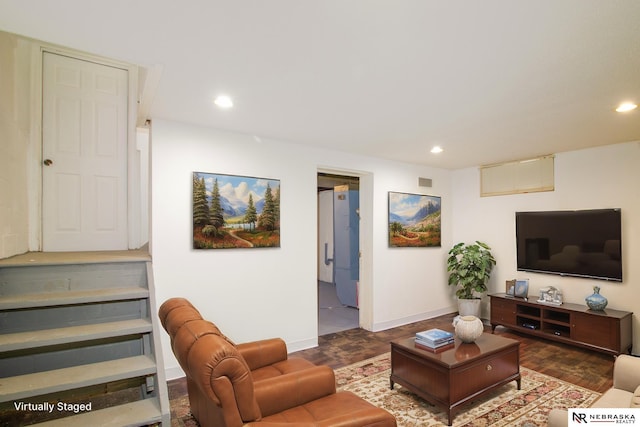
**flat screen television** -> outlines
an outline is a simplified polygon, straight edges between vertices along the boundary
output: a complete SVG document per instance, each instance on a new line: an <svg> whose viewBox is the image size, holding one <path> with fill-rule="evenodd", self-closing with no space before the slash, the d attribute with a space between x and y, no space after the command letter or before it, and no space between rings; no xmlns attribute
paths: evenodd
<svg viewBox="0 0 640 427"><path fill-rule="evenodd" d="M517 254L517 270L522 271L556 274L566 276L573 276L622 282L621 232L621 209L596 209L591 210L557 211L515 212Z"/></svg>

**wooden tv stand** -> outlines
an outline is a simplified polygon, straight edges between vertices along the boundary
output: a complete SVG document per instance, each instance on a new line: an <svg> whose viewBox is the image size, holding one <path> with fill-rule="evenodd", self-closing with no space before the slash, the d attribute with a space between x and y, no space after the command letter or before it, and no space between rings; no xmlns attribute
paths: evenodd
<svg viewBox="0 0 640 427"><path fill-rule="evenodd" d="M490 321L493 333L499 325L524 333L586 348L613 355L630 352L632 347L632 312L609 309L598 311L591 310L585 305L565 303L561 305L555 305L535 302L531 299L516 298L505 294L490 294L491 308Z"/></svg>

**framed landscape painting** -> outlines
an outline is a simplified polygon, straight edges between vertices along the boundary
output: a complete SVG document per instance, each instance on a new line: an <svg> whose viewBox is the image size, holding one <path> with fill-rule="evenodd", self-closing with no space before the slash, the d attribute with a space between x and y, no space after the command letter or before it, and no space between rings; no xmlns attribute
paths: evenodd
<svg viewBox="0 0 640 427"><path fill-rule="evenodd" d="M273 179L199 172L193 172L193 249L212 249L280 247L280 181Z"/></svg>
<svg viewBox="0 0 640 427"><path fill-rule="evenodd" d="M389 212L388 225L389 247L441 247L441 197L395 192L389 192Z"/></svg>

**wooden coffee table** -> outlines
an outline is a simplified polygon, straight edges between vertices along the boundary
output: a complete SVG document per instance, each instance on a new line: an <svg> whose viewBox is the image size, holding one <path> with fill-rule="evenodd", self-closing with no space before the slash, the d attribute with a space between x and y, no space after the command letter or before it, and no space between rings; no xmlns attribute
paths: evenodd
<svg viewBox="0 0 640 427"><path fill-rule="evenodd" d="M425 400L446 410L448 415L448 425L452 425L452 417L459 407L496 388L515 380L519 391L521 384L521 378L519 368L519 341L484 333L473 343L463 343L456 338L454 346L443 351L435 352L421 349L415 346L413 337L391 341L391 366L390 385L392 390L396 382Z"/></svg>

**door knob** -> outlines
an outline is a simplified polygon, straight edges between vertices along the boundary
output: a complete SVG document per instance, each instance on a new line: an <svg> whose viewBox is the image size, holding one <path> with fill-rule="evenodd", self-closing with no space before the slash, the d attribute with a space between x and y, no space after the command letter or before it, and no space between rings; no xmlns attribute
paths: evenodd
<svg viewBox="0 0 640 427"><path fill-rule="evenodd" d="M53 161L50 159L45 159L43 162L45 166L49 166L53 164Z"/></svg>

